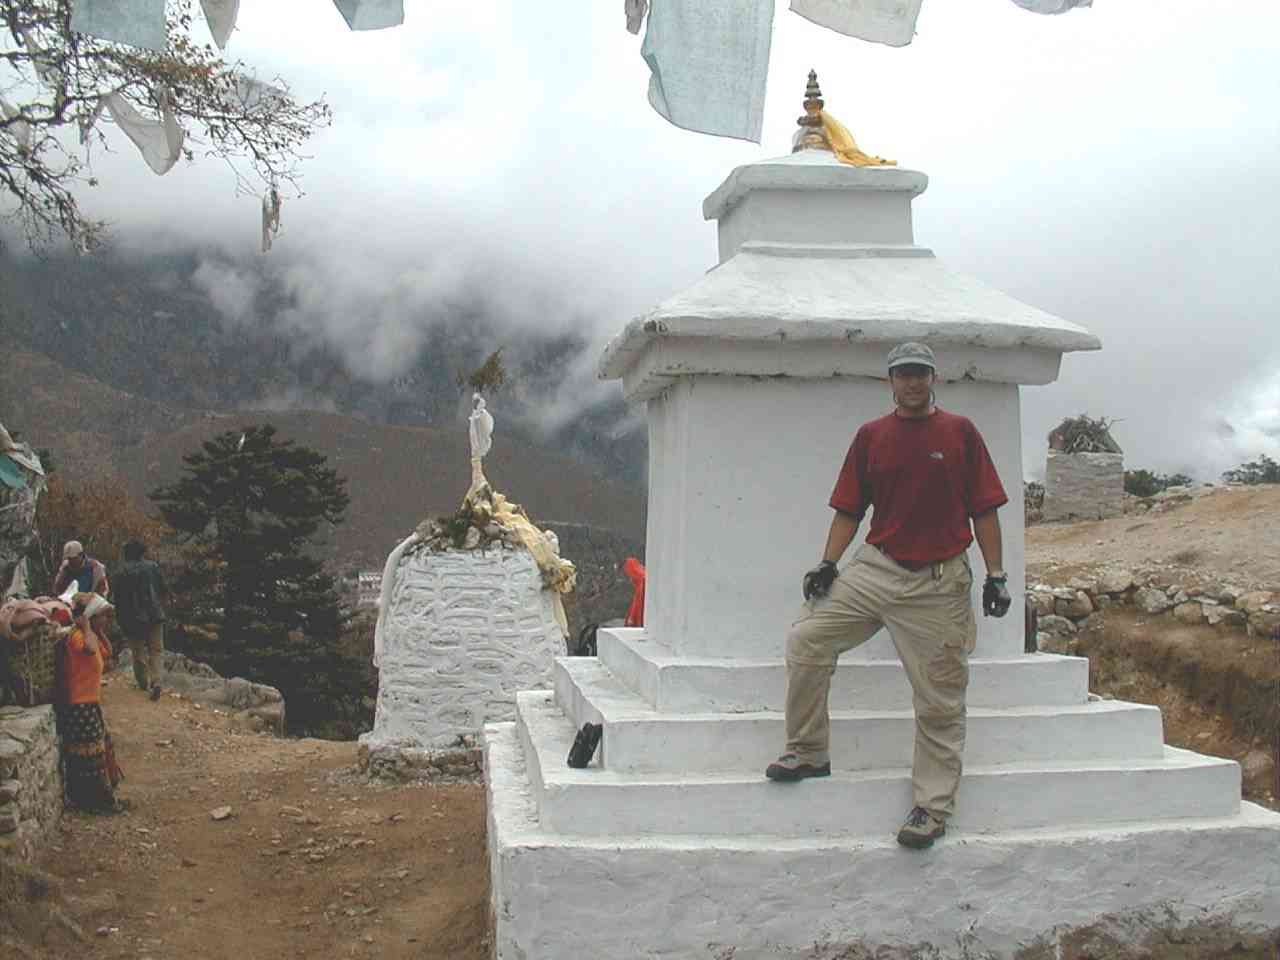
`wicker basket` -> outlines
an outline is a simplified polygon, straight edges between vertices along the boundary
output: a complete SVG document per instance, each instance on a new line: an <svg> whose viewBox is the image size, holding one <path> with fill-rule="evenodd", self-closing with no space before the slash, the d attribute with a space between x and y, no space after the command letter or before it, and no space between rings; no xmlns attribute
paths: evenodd
<svg viewBox="0 0 1280 960"><path fill-rule="evenodd" d="M36 623L20 634L15 642L0 645L5 649L9 678L19 704L23 706L32 706L53 702L56 687L57 647L62 640L62 632L57 624L49 622Z"/></svg>

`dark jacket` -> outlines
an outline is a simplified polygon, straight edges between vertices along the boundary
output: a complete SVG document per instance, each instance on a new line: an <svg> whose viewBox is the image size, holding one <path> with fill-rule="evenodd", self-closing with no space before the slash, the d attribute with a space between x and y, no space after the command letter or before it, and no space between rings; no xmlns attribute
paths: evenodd
<svg viewBox="0 0 1280 960"><path fill-rule="evenodd" d="M118 621L126 627L162 622L166 619L162 598L169 593L158 564L150 560L144 559L125 563L116 576L113 586L113 595Z"/></svg>

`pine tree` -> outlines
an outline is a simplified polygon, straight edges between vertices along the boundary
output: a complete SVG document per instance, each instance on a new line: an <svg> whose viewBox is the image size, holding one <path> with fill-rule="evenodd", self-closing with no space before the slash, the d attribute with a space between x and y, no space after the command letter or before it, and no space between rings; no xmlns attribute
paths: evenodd
<svg viewBox="0 0 1280 960"><path fill-rule="evenodd" d="M334 732L333 722L357 710L361 696L359 674L341 653L340 640L345 614L332 578L313 554L315 537L323 525L339 525L349 503L345 482L317 451L277 438L274 427L263 424L225 433L203 444L202 451L184 456L185 471L178 481L150 493L168 523L187 540L189 556L204 558L186 579L184 592L197 598L189 611L181 611L185 622L209 624L213 645L200 644L200 654L224 675L239 675L280 688L285 698L291 731Z"/></svg>

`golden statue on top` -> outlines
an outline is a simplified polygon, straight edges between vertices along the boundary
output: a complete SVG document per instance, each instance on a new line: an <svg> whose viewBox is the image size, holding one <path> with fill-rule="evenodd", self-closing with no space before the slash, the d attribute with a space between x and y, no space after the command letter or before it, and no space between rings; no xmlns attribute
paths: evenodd
<svg viewBox="0 0 1280 960"><path fill-rule="evenodd" d="M841 162L856 166L894 166L897 162L868 154L861 150L847 128L823 109L824 103L815 70L810 70L804 103L805 115L798 119L799 128L793 138L793 152L808 149L830 150Z"/></svg>

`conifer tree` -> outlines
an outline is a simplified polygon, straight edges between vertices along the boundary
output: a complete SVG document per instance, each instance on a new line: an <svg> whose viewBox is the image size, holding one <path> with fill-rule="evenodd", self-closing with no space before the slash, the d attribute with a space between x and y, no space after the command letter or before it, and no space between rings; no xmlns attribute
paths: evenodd
<svg viewBox="0 0 1280 960"><path fill-rule="evenodd" d="M225 675L239 675L280 688L285 697L291 731L334 732L332 721L357 709L361 694L358 673L340 652L340 634L346 617L332 578L315 555L314 538L323 525L339 525L349 502L345 480L329 467L323 454L277 437L273 426L263 425L226 432L203 444L202 451L184 456L185 472L176 482L151 492L166 521L187 540L190 555L205 558L180 591L194 599L192 609L182 612L184 621L210 624L213 643L200 644L199 655Z"/></svg>

